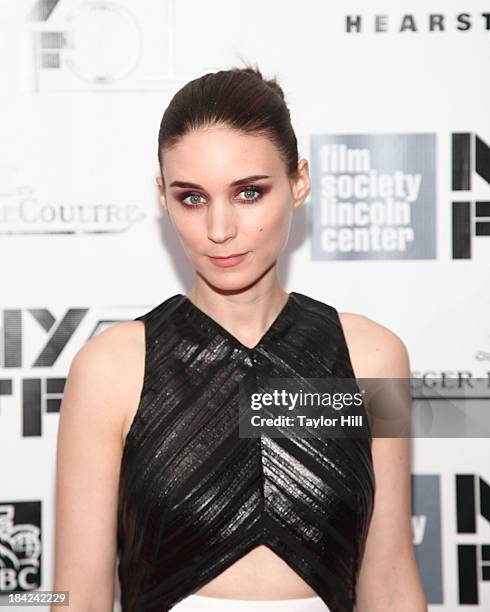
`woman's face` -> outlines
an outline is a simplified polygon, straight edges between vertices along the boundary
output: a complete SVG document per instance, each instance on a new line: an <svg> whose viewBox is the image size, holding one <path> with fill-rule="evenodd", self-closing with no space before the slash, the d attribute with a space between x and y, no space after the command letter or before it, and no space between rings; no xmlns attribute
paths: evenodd
<svg viewBox="0 0 490 612"><path fill-rule="evenodd" d="M301 204L308 195L310 187L307 162L304 158L298 163L299 177L293 181L288 178L285 165L273 143L267 137L247 135L229 128L215 127L186 134L171 150L164 150L162 170L165 184L158 176L161 203L166 209L183 245L197 272L210 284L222 290L236 290L253 284L273 267L288 238L293 210ZM237 254L244 254L236 263L232 260L220 262L234 265L220 265L212 257L225 257Z"/></svg>

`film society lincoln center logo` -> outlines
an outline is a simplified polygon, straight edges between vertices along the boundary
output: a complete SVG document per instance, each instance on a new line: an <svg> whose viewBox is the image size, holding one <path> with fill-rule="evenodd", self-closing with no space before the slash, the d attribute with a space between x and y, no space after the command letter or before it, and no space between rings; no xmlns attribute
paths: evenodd
<svg viewBox="0 0 490 612"><path fill-rule="evenodd" d="M312 134L311 139L311 193L313 205L312 228L312 260L410 259L432 259L436 257L436 239L435 134L386 134L332 135Z"/></svg>

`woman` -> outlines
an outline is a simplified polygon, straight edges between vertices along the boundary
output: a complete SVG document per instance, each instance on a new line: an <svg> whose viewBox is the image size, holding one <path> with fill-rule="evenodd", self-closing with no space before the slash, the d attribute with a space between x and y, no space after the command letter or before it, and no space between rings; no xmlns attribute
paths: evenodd
<svg viewBox="0 0 490 612"><path fill-rule="evenodd" d="M175 294L133 321L116 324L88 342L73 359L65 388L58 438L55 590L69 590L71 610L111 610L114 593L114 573L117 557L123 612L178 610L317 611L398 612L420 612L427 609L413 550L410 523L409 438L331 440L240 436L238 432L239 382L262 390L268 378L409 378L409 362L405 346L393 332L361 315L337 312L334 307L298 292L285 293L277 279L277 258L286 245L293 213L305 201L310 189L307 160L298 160L297 143L283 93L276 80L265 80L256 67L213 72L189 83L176 93L162 119L158 146L160 199L198 276L189 294Z"/></svg>

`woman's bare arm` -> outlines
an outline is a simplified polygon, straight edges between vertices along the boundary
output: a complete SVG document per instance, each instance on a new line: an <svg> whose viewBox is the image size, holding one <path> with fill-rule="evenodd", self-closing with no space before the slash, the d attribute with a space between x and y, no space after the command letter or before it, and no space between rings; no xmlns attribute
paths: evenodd
<svg viewBox="0 0 490 612"><path fill-rule="evenodd" d="M115 565L117 556L117 499L120 465L123 443L123 427L129 411L134 409L140 393L144 370L144 335L142 323L130 321L114 325L90 340L78 352L72 360L65 387L60 413L57 446L55 560L54 590L65 590L69 592L70 612L110 612L113 608ZM50 612L58 612L57 607L53 607Z"/></svg>
<svg viewBox="0 0 490 612"><path fill-rule="evenodd" d="M376 488L373 513L368 532L363 558L358 577L356 612L427 612L427 603L420 577L412 541L410 480L412 439L408 437L373 437L372 449ZM356 378L410 379L409 357L405 346L399 337L388 329L366 317L343 312L342 321ZM400 414L409 410L410 406L399 405L392 408ZM399 401L405 402L410 399L408 394Z"/></svg>

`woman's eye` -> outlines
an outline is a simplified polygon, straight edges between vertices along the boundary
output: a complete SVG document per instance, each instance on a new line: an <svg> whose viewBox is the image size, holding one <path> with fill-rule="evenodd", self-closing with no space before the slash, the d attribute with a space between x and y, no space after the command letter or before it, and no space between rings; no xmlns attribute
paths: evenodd
<svg viewBox="0 0 490 612"><path fill-rule="evenodd" d="M204 196L196 193L189 193L184 195L181 199L182 204L190 208L194 207L195 208L201 207L204 203ZM239 192L239 196L244 195L243 197L237 197L238 200L253 202L261 198L262 194L261 189L249 187Z"/></svg>
<svg viewBox="0 0 490 612"><path fill-rule="evenodd" d="M200 205L202 202L195 201L197 200L195 199L202 198L202 196L198 194L190 194L183 198L182 201L183 203L188 206L193 206ZM186 202L187 198L191 198L191 202Z"/></svg>
<svg viewBox="0 0 490 612"><path fill-rule="evenodd" d="M261 191L257 189L253 188L249 188L244 190L243 190L239 193L247 194L245 198L239 198L241 199L253 201L259 199L261 194ZM250 194L255 194L253 193L258 194L254 197L249 197Z"/></svg>

